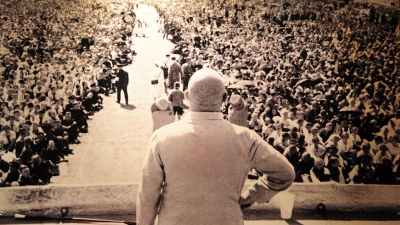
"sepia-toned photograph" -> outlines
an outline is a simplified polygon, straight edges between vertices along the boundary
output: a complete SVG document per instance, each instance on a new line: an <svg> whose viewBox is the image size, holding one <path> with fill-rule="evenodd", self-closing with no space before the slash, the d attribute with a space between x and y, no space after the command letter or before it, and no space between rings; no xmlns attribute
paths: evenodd
<svg viewBox="0 0 400 225"><path fill-rule="evenodd" d="M0 224L108 224L149 225L334 225L356 224L393 225L400 222L400 0L0 0Z"/></svg>

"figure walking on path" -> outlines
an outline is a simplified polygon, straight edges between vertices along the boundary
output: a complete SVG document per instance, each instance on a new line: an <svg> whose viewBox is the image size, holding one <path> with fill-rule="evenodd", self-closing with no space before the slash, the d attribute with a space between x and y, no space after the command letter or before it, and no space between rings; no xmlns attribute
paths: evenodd
<svg viewBox="0 0 400 225"><path fill-rule="evenodd" d="M129 75L125 70L124 72L122 63L117 65L118 69L117 75L118 80L117 87L117 103L120 103L121 97L121 91L123 91L126 104L127 106L128 104L128 94L127 89L129 82Z"/></svg>
<svg viewBox="0 0 400 225"><path fill-rule="evenodd" d="M172 62L171 66L169 67L168 76L168 85L169 89L174 89L174 84L177 82L181 83L181 78L183 74L182 68L180 64L177 62L175 57L173 57L171 58Z"/></svg>

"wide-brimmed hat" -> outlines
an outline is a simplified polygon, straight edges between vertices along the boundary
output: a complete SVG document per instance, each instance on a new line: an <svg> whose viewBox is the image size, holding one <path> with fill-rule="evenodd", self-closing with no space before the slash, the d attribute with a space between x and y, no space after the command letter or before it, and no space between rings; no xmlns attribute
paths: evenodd
<svg viewBox="0 0 400 225"><path fill-rule="evenodd" d="M166 111L164 110L168 109L170 102L165 98L161 98L157 99L155 103L158 109L162 111Z"/></svg>
<svg viewBox="0 0 400 225"><path fill-rule="evenodd" d="M231 97L229 102L233 105L238 105L240 104L242 99L240 95L235 94L234 93Z"/></svg>

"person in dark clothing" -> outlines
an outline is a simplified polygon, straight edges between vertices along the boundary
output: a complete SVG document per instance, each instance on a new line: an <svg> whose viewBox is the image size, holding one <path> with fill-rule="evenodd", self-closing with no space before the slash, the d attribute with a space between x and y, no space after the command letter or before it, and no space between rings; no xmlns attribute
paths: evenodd
<svg viewBox="0 0 400 225"><path fill-rule="evenodd" d="M67 131L69 138L69 143L79 144L81 143L78 139L78 131L77 122L72 119L72 115L71 112L66 112L65 116L62 121L61 124L65 131Z"/></svg>
<svg viewBox="0 0 400 225"><path fill-rule="evenodd" d="M295 146L297 145L292 145L288 147L288 151L285 150L284 154L285 156L288 160L293 166L296 172L298 169L298 163L301 157L297 147Z"/></svg>
<svg viewBox="0 0 400 225"><path fill-rule="evenodd" d="M331 175L331 179L339 183L344 183L344 178L340 167L339 166L339 159L335 156L331 156L333 157L330 157L328 162L327 167L328 168Z"/></svg>
<svg viewBox="0 0 400 225"><path fill-rule="evenodd" d="M69 147L69 136L67 132L62 126L61 122L59 121L55 121L54 126L54 127L50 132L49 139L54 141L55 145L56 143L56 148L61 150L64 155L71 154L72 152Z"/></svg>
<svg viewBox="0 0 400 225"><path fill-rule="evenodd" d="M303 182L303 181L302 177L305 175L310 175L310 170L313 168L314 164L314 160L311 156L309 152L304 152L301 158L297 164L296 178L295 182Z"/></svg>
<svg viewBox="0 0 400 225"><path fill-rule="evenodd" d="M77 101L74 105L73 109L71 111L71 115L73 120L77 122L77 125L80 132L84 132L86 133L88 128L87 117L87 116L84 111L81 107Z"/></svg>
<svg viewBox="0 0 400 225"><path fill-rule="evenodd" d="M28 167L24 165L20 168L21 174L21 176L18 182L20 186L37 185L38 183L38 179L36 177L32 177L30 171L29 167Z"/></svg>
<svg viewBox="0 0 400 225"><path fill-rule="evenodd" d="M18 133L21 135L17 138L15 145L15 154L17 158L19 158L21 154L24 147L24 139L27 135L28 137L26 130L23 128L21 128Z"/></svg>
<svg viewBox="0 0 400 225"><path fill-rule="evenodd" d="M21 165L19 161L16 159L14 159L9 165L9 172L7 175L7 176L3 182L0 182L0 187L8 186L13 182L15 182L19 180L20 174L19 169Z"/></svg>
<svg viewBox="0 0 400 225"><path fill-rule="evenodd" d="M380 184L384 184L388 185L391 184L395 184L395 175L393 172L393 167L392 160L384 157L382 160L382 162L376 166L375 175Z"/></svg>
<svg viewBox="0 0 400 225"><path fill-rule="evenodd" d="M333 125L332 123L328 123L324 126L326 127L320 132L320 136L322 139L324 143L326 143L331 135L334 133Z"/></svg>
<svg viewBox="0 0 400 225"><path fill-rule="evenodd" d="M40 154L41 151L47 147L48 141L43 132L39 132L37 135L37 138L34 139L32 145L32 149L35 155L36 154Z"/></svg>
<svg viewBox="0 0 400 225"><path fill-rule="evenodd" d="M22 164L27 165L29 164L33 155L33 151L31 147L32 141L33 140L29 137L25 137L24 140L24 148L20 156L21 162Z"/></svg>
<svg viewBox="0 0 400 225"><path fill-rule="evenodd" d="M68 97L68 103L65 107L65 112L67 111L71 111L73 109L73 105L76 100L76 99L74 95L70 95L72 96Z"/></svg>
<svg viewBox="0 0 400 225"><path fill-rule="evenodd" d="M57 164L61 162L62 161L67 161L65 157L59 150L55 148L55 144L54 141L50 140L48 144L47 148L43 149L40 155L43 160L48 162L51 164Z"/></svg>
<svg viewBox="0 0 400 225"><path fill-rule="evenodd" d="M9 163L2 159L0 154L0 177L2 173L6 173L8 172L10 168L9 167Z"/></svg>
<svg viewBox="0 0 400 225"><path fill-rule="evenodd" d="M121 91L125 92L124 93L124 94L126 105L128 105L128 94L127 89L129 82L129 74L121 68L124 66L122 64L118 64L117 67L118 67L118 71L116 76L118 77L117 90L117 103L120 103L121 97Z"/></svg>
<svg viewBox="0 0 400 225"><path fill-rule="evenodd" d="M95 83L94 83L90 85L90 89L91 88L87 96L85 97L88 99L86 100L90 102L91 106L96 107L104 108L103 107L102 105L103 99L100 95L99 97L99 91L97 91L97 87ZM104 90L103 91L104 93Z"/></svg>
<svg viewBox="0 0 400 225"><path fill-rule="evenodd" d="M43 184L47 184L50 183L50 178L51 180L52 175L49 163L45 161L43 161L41 157L38 155L36 155L32 157L32 162L29 164L28 165L30 169L32 176L33 177L41 180Z"/></svg>

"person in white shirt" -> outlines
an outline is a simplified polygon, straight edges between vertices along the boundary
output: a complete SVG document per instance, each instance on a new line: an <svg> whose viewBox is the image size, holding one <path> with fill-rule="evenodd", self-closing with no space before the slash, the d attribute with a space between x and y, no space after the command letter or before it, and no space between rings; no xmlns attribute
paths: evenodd
<svg viewBox="0 0 400 225"><path fill-rule="evenodd" d="M312 140L312 144L308 146L307 147L306 149L314 159L321 158L323 158L325 156L326 150L324 146L318 137L314 137Z"/></svg>

